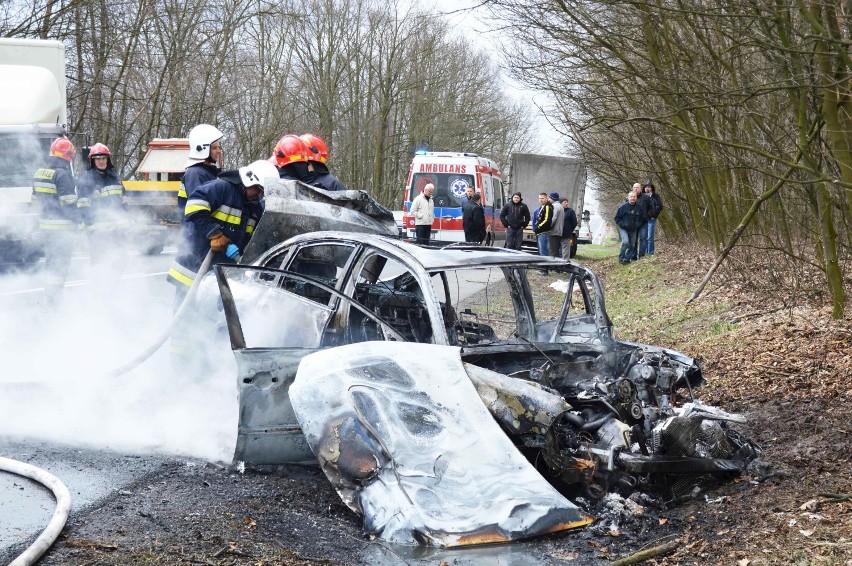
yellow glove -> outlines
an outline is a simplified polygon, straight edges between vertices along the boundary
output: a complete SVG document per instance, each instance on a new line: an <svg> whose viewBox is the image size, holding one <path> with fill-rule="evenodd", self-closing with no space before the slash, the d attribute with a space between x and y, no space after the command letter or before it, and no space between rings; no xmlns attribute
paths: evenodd
<svg viewBox="0 0 852 566"><path fill-rule="evenodd" d="M210 238L210 245L211 249L215 252L224 252L230 242L229 238L228 238L221 233L217 235Z"/></svg>

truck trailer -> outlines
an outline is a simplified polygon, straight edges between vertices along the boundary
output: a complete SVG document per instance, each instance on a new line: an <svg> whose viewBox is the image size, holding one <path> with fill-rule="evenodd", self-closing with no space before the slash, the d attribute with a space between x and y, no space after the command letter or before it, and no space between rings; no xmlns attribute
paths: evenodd
<svg viewBox="0 0 852 566"><path fill-rule="evenodd" d="M33 264L42 255L38 239L38 212L31 202L34 172L45 162L52 141L65 134L67 121L65 63L65 47L60 41L10 38L0 38L0 147L0 267L25 267Z"/></svg>
<svg viewBox="0 0 852 566"><path fill-rule="evenodd" d="M582 159L556 156L521 153L514 153L511 157L509 176L510 184L510 194L520 192L531 213L538 207L538 195L543 192L548 194L555 192L559 193L560 199L567 198L571 207L577 214L578 223L571 245L570 258L575 256L577 244L591 243L589 224L590 213L583 209L587 174L585 163ZM523 246L537 249L536 236L530 226L524 233Z"/></svg>

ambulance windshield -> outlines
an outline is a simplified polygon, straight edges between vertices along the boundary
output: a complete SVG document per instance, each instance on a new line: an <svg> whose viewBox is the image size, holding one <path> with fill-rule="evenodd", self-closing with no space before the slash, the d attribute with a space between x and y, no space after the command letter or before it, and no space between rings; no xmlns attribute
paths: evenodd
<svg viewBox="0 0 852 566"><path fill-rule="evenodd" d="M469 186L474 186L474 179L472 175L448 173L430 173L415 173L412 178L412 189L410 197L412 199L418 195L428 183L432 183L435 188L433 195L436 207L462 207L462 198Z"/></svg>

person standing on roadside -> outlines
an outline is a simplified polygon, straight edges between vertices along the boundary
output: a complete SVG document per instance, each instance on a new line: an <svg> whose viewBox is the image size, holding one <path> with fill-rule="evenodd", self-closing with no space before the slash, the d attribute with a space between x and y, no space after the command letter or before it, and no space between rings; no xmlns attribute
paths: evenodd
<svg viewBox="0 0 852 566"><path fill-rule="evenodd" d="M511 249L520 250L523 239L523 230L530 224L531 218L529 210L527 206L523 201L522 196L520 192L515 192L510 201L504 205L500 212L500 219L501 223L506 229L506 239L504 247Z"/></svg>
<svg viewBox="0 0 852 566"><path fill-rule="evenodd" d="M646 253L653 256L655 252L655 229L658 217L663 209L663 205L661 197L656 191L653 183L649 180L644 187L644 193L650 197L650 209L649 218L647 224L647 246Z"/></svg>
<svg viewBox="0 0 852 566"><path fill-rule="evenodd" d="M435 219L434 212L434 200L431 198L434 191L434 184L428 183L423 189L421 193L413 200L410 211L415 218L415 233L416 239L415 243L420 244L428 244L431 237L431 230Z"/></svg>
<svg viewBox="0 0 852 566"><path fill-rule="evenodd" d="M636 242L634 246L634 259L642 258L645 255L647 247L647 223L650 216L651 203L648 195L644 193L641 183L634 183L633 190L637 197L637 203L642 215L642 223L638 231Z"/></svg>
<svg viewBox="0 0 852 566"><path fill-rule="evenodd" d="M575 211L570 207L570 203L568 199L561 199L560 203L564 213L562 236L562 257L566 260L570 259L571 255L571 250L574 241L576 228L578 223Z"/></svg>
<svg viewBox="0 0 852 566"><path fill-rule="evenodd" d="M620 206L615 216L615 221L619 228L624 231L625 237L622 243L619 255L619 262L624 265L636 259L634 253L638 232L643 222L642 212L637 203L637 194L634 190L627 194L627 201Z"/></svg>
<svg viewBox="0 0 852 566"><path fill-rule="evenodd" d="M472 201L472 198L474 194L474 188L472 185L468 185L465 189L465 193L461 196L461 200L462 206Z"/></svg>
<svg viewBox="0 0 852 566"><path fill-rule="evenodd" d="M553 207L548 200L548 193L541 192L538 199L540 206L535 211L533 217L533 229L537 237L538 249L539 256L549 256L549 235L552 228L553 220Z"/></svg>
<svg viewBox="0 0 852 566"><path fill-rule="evenodd" d="M563 228L564 210L559 202L559 194L556 192L551 192L548 196L548 201L553 211L553 220L548 242L550 256L558 258L562 257L562 234Z"/></svg>
<svg viewBox="0 0 852 566"><path fill-rule="evenodd" d="M463 205L463 228L466 242L481 244L486 236L486 227L484 210L481 204L481 197L479 193L474 193L470 198L469 202Z"/></svg>
<svg viewBox="0 0 852 566"><path fill-rule="evenodd" d="M191 129L188 136L190 149L189 154L189 164L185 170L177 196L179 217L182 225L185 218L185 208L188 195L203 184L216 179L221 171L218 165L222 155L221 141L225 135L217 128L209 124L200 124Z"/></svg>

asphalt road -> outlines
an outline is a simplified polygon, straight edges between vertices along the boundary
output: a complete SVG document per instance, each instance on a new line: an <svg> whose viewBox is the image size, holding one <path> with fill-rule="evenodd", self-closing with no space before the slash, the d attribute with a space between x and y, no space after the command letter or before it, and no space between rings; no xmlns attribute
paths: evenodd
<svg viewBox="0 0 852 566"><path fill-rule="evenodd" d="M220 393L201 389L201 384L174 383L166 346L138 368L121 377L108 379L102 375L136 356L163 331L171 317L173 289L165 280L165 273L174 256L174 249L168 249L156 256L130 255L119 279L93 269L86 254L74 255L62 298L52 305L45 300L42 270L0 275L0 350L3 356L0 372L0 455L42 467L66 483L72 495L72 516L119 494L171 461L187 456L228 460L235 433L236 414L224 415L216 410L236 401L226 386ZM53 496L38 484L15 475L0 473L0 563L7 563L42 531L54 509ZM221 394L212 409L196 409L196 401Z"/></svg>

